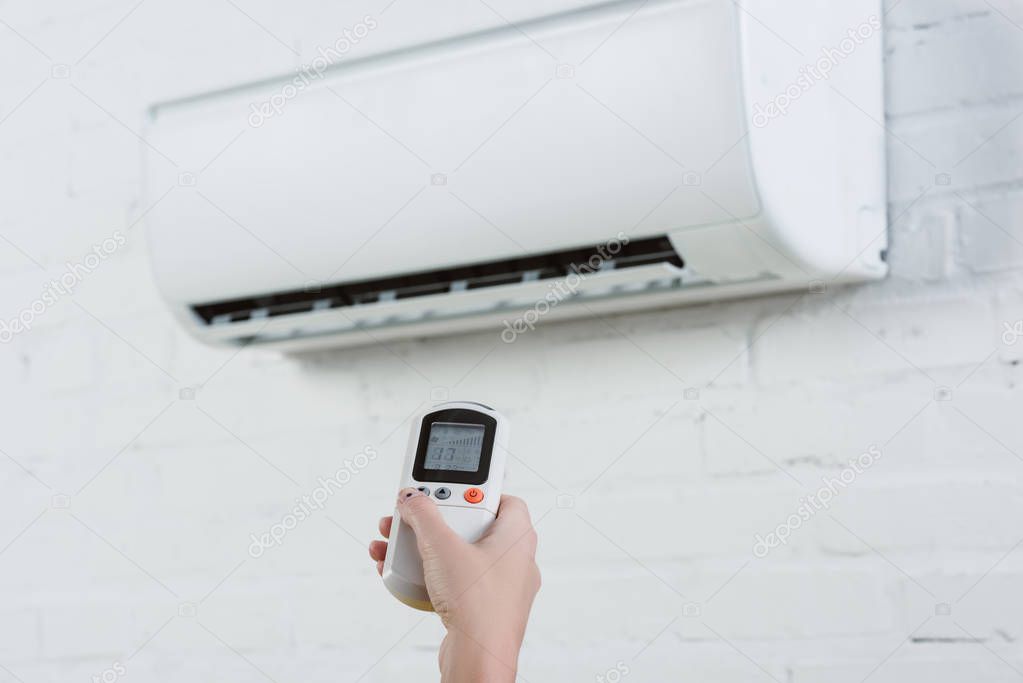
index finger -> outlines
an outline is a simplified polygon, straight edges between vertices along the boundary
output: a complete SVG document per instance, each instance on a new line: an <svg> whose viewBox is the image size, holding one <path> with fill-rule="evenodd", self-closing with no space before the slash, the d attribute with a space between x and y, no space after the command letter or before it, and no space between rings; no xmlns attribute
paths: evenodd
<svg viewBox="0 0 1023 683"><path fill-rule="evenodd" d="M490 530L492 536L521 536L532 529L532 523L526 503L520 498L509 495L502 495L498 514Z"/></svg>

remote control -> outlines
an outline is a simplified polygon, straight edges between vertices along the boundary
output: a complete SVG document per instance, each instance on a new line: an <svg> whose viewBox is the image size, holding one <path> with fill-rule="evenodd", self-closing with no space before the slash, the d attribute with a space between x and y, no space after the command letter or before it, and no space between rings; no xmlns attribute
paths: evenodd
<svg viewBox="0 0 1023 683"><path fill-rule="evenodd" d="M438 405L415 419L409 441L399 489L412 487L433 498L449 526L467 542L475 542L485 533L496 517L501 497L509 426L506 419L490 407L474 402L449 402ZM433 611L423 576L423 567L413 530L403 521L395 509L382 575L385 585L397 599L417 609Z"/></svg>

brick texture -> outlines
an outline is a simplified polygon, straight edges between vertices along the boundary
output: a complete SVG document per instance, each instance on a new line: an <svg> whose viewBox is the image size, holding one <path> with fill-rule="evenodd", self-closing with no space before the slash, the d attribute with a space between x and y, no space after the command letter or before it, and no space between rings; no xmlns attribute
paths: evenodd
<svg viewBox="0 0 1023 683"><path fill-rule="evenodd" d="M15 318L62 270L118 230L128 242L0 353L0 683L95 680L122 666L126 681L427 681L442 629L395 602L380 586L365 549L380 516L388 513L411 414L437 396L493 400L515 422L508 486L527 499L538 525L543 586L521 660L524 681L608 681L621 664L627 680L925 681L1017 680L1023 667L1020 579L1023 571L1023 437L1019 433L1023 348L1023 10L1012 0L887 0L885 21L892 274L885 282L804 297L781 296L546 326L507 346L488 334L405 342L295 358L203 347L186 336L163 307L148 274L137 135L148 103L295 69L364 14L400 13L402 2L184 2L1 3L0 14L0 319ZM248 554L251 538L281 519L296 499L368 444L380 454L318 512L257 560ZM764 557L754 555L755 539L790 523L804 501L874 444L882 455ZM446 0L438 11L487 14L487 3ZM539 3L495 2L511 19ZM374 50L400 40L381 23Z"/></svg>

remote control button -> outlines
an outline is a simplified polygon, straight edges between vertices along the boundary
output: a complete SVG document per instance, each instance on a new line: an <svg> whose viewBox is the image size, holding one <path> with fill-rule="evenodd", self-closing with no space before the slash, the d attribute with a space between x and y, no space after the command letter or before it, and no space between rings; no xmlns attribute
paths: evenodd
<svg viewBox="0 0 1023 683"><path fill-rule="evenodd" d="M448 499L451 494L450 488L442 487L435 490L435 496L437 499L444 500Z"/></svg>
<svg viewBox="0 0 1023 683"><path fill-rule="evenodd" d="M420 492L424 494L422 495L429 496L430 494L430 489L425 486L421 486L416 489Z"/></svg>
<svg viewBox="0 0 1023 683"><path fill-rule="evenodd" d="M474 504L480 503L484 499L484 494L482 490L475 487L473 487L466 490L464 494L464 499L468 502Z"/></svg>

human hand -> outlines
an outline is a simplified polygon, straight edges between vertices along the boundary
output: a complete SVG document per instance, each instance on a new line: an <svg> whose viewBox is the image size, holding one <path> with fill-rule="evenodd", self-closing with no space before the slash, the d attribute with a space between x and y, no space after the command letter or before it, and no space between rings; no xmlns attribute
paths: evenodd
<svg viewBox="0 0 1023 683"><path fill-rule="evenodd" d="M466 542L449 527L432 499L412 487L399 491L398 506L401 517L414 531L423 562L425 582L434 608L448 632L440 649L439 663L443 682L514 681L518 656L532 603L540 585L540 573L534 559L537 539L525 503L517 497L502 496L497 518L481 539L472 544ZM387 545L385 541L373 541L369 548L371 558L376 561L378 573L382 571ZM380 519L379 530L384 537L390 537L392 517Z"/></svg>

